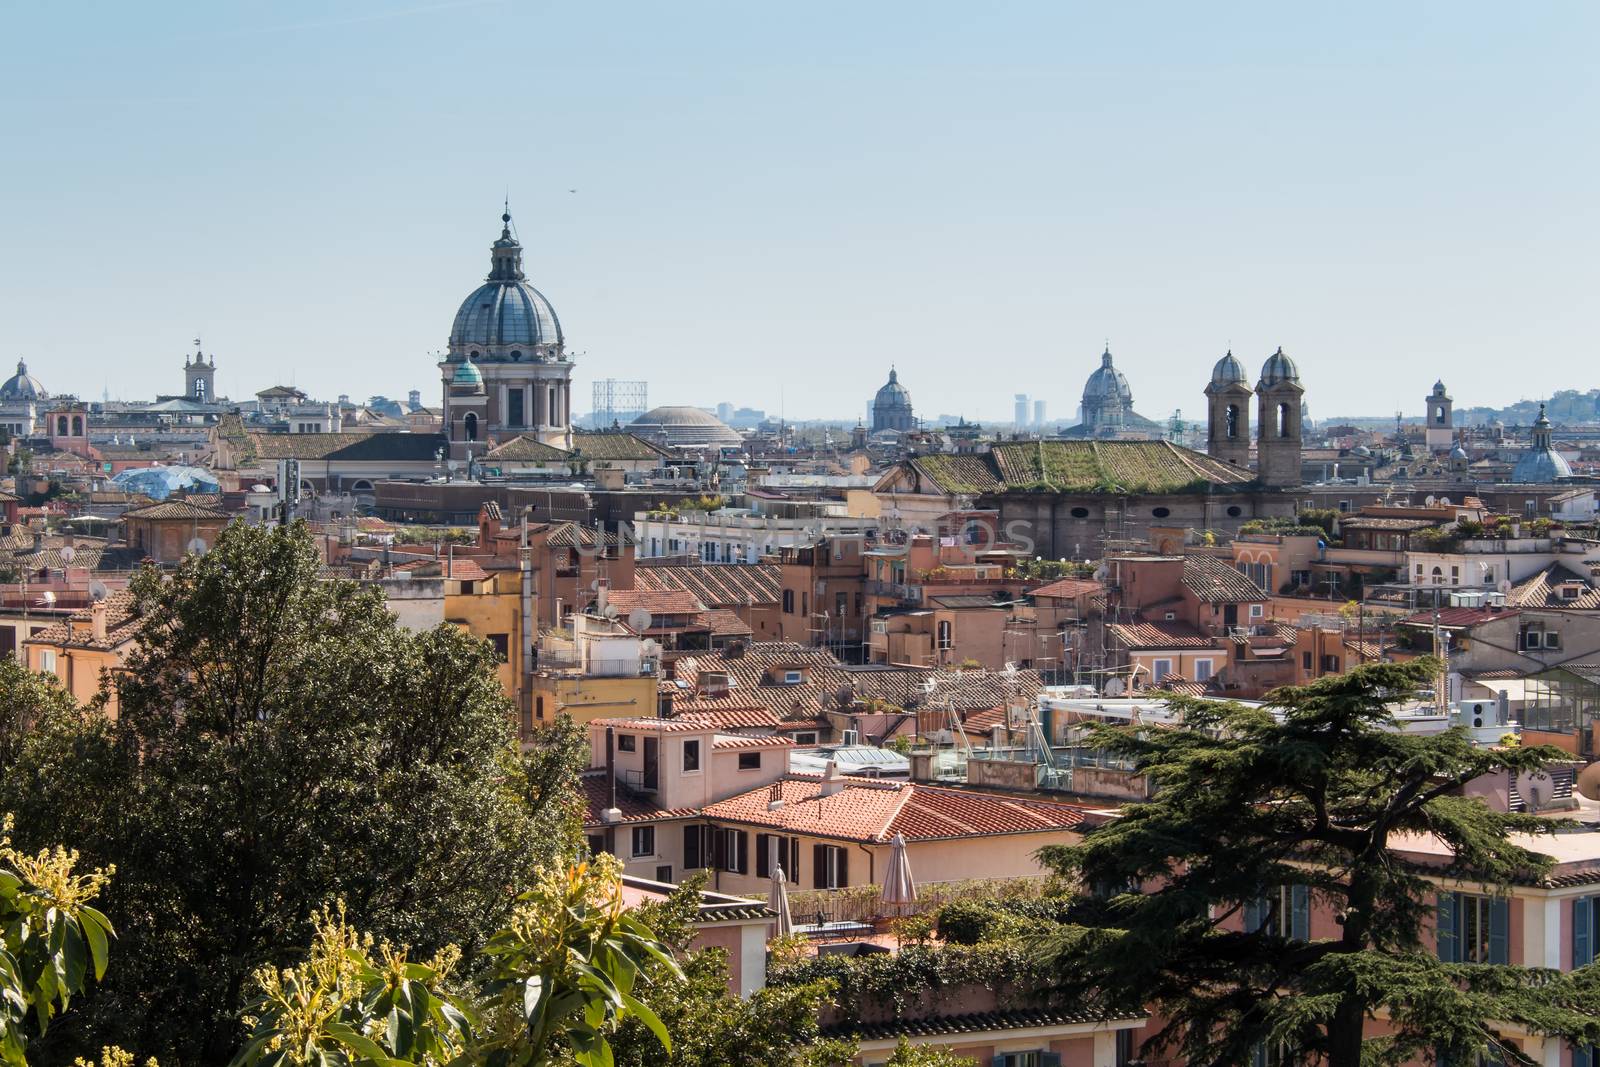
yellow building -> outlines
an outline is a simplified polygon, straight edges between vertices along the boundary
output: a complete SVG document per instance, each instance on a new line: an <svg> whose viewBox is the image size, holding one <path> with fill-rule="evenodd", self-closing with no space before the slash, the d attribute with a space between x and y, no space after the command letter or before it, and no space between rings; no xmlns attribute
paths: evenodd
<svg viewBox="0 0 1600 1067"><path fill-rule="evenodd" d="M428 568L437 567L444 586L444 620L493 645L499 659L498 674L504 693L519 705L525 720L527 711L523 687L526 652L532 642L525 637L525 625L531 625L532 609L524 613L522 573L516 570L485 571L475 560L443 560L425 565L414 573L426 578Z"/></svg>
<svg viewBox="0 0 1600 1067"><path fill-rule="evenodd" d="M657 681L659 674L659 648L618 622L599 615L579 614L571 616L565 629L545 632L541 640L537 667L530 678L530 712L524 719L524 735L566 713L579 723L606 717L653 718L657 711Z"/></svg>
<svg viewBox="0 0 1600 1067"><path fill-rule="evenodd" d="M119 671L135 644L141 620L136 612L133 593L121 591L34 634L24 642L24 661L31 670L56 676L69 693L81 703L88 703L98 694L103 675ZM105 711L114 718L118 709L114 689Z"/></svg>

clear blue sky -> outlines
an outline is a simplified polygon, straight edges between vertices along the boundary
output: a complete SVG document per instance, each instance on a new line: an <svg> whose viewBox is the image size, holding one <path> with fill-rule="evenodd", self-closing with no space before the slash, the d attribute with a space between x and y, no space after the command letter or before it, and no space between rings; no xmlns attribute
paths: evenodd
<svg viewBox="0 0 1600 1067"><path fill-rule="evenodd" d="M439 392L430 353L443 348L456 305L482 276L508 187L533 280L555 304L578 363L580 409L594 377L648 378L653 403L741 403L799 416L855 417L895 363L921 412L1008 418L1013 392L1029 392L1069 415L1107 337L1145 415L1199 417L1208 368L1230 342L1252 372L1279 343L1299 361L1314 415L1416 411L1440 374L1461 405L1502 403L1596 381L1599 4L900 3L553 4L403 0L58 4L0 0L0 361L22 356L51 390L131 398L181 390L181 360L197 330L219 361L219 390L239 399L281 380L320 396Z"/></svg>

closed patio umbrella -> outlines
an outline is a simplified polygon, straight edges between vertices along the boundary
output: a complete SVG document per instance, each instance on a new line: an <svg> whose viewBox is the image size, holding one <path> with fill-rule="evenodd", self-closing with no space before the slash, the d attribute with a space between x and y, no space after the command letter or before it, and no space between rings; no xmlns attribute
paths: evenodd
<svg viewBox="0 0 1600 1067"><path fill-rule="evenodd" d="M780 937L787 936L793 933L793 925L784 873L780 865L774 865L771 890L769 894L769 906L776 914L776 934Z"/></svg>
<svg viewBox="0 0 1600 1067"><path fill-rule="evenodd" d="M891 850L883 884L881 901L894 914L904 914L916 901L916 889L908 858L907 844L903 834L897 833L891 843Z"/></svg>

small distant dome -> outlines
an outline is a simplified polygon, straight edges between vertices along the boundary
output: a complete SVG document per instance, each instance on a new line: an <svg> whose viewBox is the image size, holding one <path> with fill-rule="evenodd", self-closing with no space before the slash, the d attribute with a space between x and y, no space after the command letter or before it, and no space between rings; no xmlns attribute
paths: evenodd
<svg viewBox="0 0 1600 1067"><path fill-rule="evenodd" d="M49 394L38 380L32 377L28 373L25 361L19 360L16 374L0 385L0 401L48 400Z"/></svg>
<svg viewBox="0 0 1600 1067"><path fill-rule="evenodd" d="M1280 346L1268 359L1262 368L1260 386L1270 386L1282 383L1299 383L1300 379L1296 365Z"/></svg>
<svg viewBox="0 0 1600 1067"><path fill-rule="evenodd" d="M1231 349L1215 364L1211 380L1212 384L1219 386L1225 386L1248 381L1243 364L1232 354Z"/></svg>
<svg viewBox="0 0 1600 1067"><path fill-rule="evenodd" d="M1451 460L1468 460L1470 456L1462 445L1458 443L1451 451L1450 456Z"/></svg>
<svg viewBox="0 0 1600 1067"><path fill-rule="evenodd" d="M1511 479L1515 483L1547 483L1571 476L1570 466L1564 457L1552 450L1536 449L1529 452L1517 461L1513 469Z"/></svg>
<svg viewBox="0 0 1600 1067"><path fill-rule="evenodd" d="M876 392L874 405L897 406L911 406L909 391L898 381L897 371L892 368L887 383Z"/></svg>
<svg viewBox="0 0 1600 1067"><path fill-rule="evenodd" d="M737 446L744 442L741 436L710 413L698 408L687 406L662 406L650 410L630 424L629 431L669 448L695 448Z"/></svg>
<svg viewBox="0 0 1600 1067"><path fill-rule="evenodd" d="M1366 457L1372 454L1371 450L1366 445L1358 445L1352 449L1352 454L1357 456Z"/></svg>
<svg viewBox="0 0 1600 1067"><path fill-rule="evenodd" d="M1446 392L1446 388L1441 379L1436 381L1431 392L1435 396L1443 396Z"/></svg>

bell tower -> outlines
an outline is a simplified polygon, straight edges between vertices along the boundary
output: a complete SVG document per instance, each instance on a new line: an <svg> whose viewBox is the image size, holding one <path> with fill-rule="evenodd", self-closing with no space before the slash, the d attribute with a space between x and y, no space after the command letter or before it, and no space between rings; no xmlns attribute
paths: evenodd
<svg viewBox="0 0 1600 1067"><path fill-rule="evenodd" d="M214 382L215 370L214 355L208 358L200 349L200 341L197 337L195 341L197 350L192 359L186 357L184 366L185 376L185 398L196 402L209 403L215 401L215 391Z"/></svg>
<svg viewBox="0 0 1600 1067"><path fill-rule="evenodd" d="M1208 428L1207 453L1212 457L1242 468L1248 467L1250 456L1250 402L1252 394L1243 366L1230 351L1215 365L1211 379L1205 389L1208 402Z"/></svg>
<svg viewBox="0 0 1600 1067"><path fill-rule="evenodd" d="M1450 451L1454 439L1453 416L1453 400L1447 393L1444 383L1439 379L1425 401L1426 420L1425 425L1425 442L1430 451L1437 452Z"/></svg>
<svg viewBox="0 0 1600 1067"><path fill-rule="evenodd" d="M1264 365L1256 390L1258 405L1257 476L1262 485L1274 488L1294 488L1302 484L1301 464L1302 452L1302 399L1304 391L1296 365L1280 346Z"/></svg>

